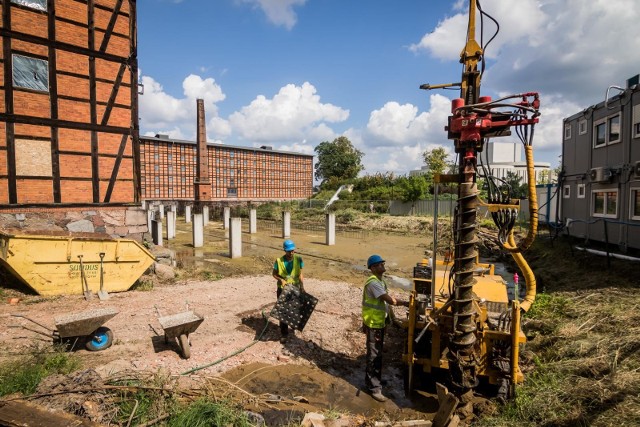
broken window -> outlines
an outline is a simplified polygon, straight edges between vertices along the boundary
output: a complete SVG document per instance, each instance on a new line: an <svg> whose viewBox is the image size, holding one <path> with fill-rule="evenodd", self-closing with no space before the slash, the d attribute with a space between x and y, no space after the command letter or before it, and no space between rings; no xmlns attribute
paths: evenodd
<svg viewBox="0 0 640 427"><path fill-rule="evenodd" d="M13 86L47 92L49 91L48 80L48 61L15 54L12 55L13 69Z"/></svg>
<svg viewBox="0 0 640 427"><path fill-rule="evenodd" d="M12 3L24 6L29 8L43 11L47 11L47 1L45 0L11 0Z"/></svg>

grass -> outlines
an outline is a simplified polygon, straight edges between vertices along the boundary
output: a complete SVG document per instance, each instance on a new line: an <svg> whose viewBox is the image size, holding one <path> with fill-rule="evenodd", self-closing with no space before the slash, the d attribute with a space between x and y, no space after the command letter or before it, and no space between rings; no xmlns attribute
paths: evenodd
<svg viewBox="0 0 640 427"><path fill-rule="evenodd" d="M181 427L185 426L196 427L221 426L248 427L253 425L245 412L234 406L231 402L223 401L218 402L210 400L206 398L202 398L182 408L169 419L168 426L173 427Z"/></svg>
<svg viewBox="0 0 640 427"><path fill-rule="evenodd" d="M80 367L80 362L78 358L66 352L62 346L55 346L53 352L48 348L37 347L33 348L27 356L19 360L6 363L0 367L0 396L16 393L27 395L34 393L38 385L45 377L55 374L67 374L76 370Z"/></svg>
<svg viewBox="0 0 640 427"><path fill-rule="evenodd" d="M617 263L618 268L607 270L602 259L582 253L571 254L565 241L558 241L550 248L536 247L528 256L537 278L544 284L545 292L537 295L535 303L524 318L523 325L528 341L523 352L522 366L525 373L525 382L517 388L517 397L500 408L498 413L480 420L479 426L640 426L640 314L637 309L640 305L640 290L634 282L638 265Z"/></svg>

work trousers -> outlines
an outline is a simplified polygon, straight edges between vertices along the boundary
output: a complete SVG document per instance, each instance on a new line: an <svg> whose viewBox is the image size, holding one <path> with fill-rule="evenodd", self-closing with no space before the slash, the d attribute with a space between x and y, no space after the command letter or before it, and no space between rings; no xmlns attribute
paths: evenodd
<svg viewBox="0 0 640 427"><path fill-rule="evenodd" d="M370 393L378 393L382 391L382 357L385 328L370 328L363 324L363 329L366 335L366 345L367 351L366 358L365 385Z"/></svg>
<svg viewBox="0 0 640 427"><path fill-rule="evenodd" d="M283 321L279 321L280 332L282 337L287 337L289 332L288 329L288 324ZM277 297L278 299L283 291L283 288L282 288L278 286L277 289Z"/></svg>

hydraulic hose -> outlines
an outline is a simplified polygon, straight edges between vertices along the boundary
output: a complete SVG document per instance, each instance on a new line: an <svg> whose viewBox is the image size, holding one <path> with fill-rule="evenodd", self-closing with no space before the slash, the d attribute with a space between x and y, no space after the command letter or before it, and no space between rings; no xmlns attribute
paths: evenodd
<svg viewBox="0 0 640 427"><path fill-rule="evenodd" d="M522 273L526 284L526 293L524 298L519 307L525 312L527 312L535 300L536 294L536 279L530 267L520 252L512 252L511 254ZM512 231L509 235L508 242L510 245L515 246L515 239Z"/></svg>
<svg viewBox="0 0 640 427"><path fill-rule="evenodd" d="M533 149L531 145L525 145L525 151L527 167L529 206L529 212L530 218L528 232L525 238L516 245L511 232L507 242L501 242L504 249L512 254L525 251L531 246L536 237L538 225L538 204L535 183L535 175L533 155Z"/></svg>

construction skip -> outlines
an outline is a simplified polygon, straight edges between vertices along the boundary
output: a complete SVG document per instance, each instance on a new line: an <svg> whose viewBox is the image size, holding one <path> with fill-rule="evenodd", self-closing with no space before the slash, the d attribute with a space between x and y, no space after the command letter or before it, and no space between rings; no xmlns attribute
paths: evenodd
<svg viewBox="0 0 640 427"><path fill-rule="evenodd" d="M0 264L34 291L43 296L96 293L101 291L112 292L120 292L128 290L135 282L152 264L155 260L154 256L137 241L128 239L115 239L105 234L93 233L77 233L72 235L62 232L39 232L28 233L22 230L0 230Z"/></svg>

